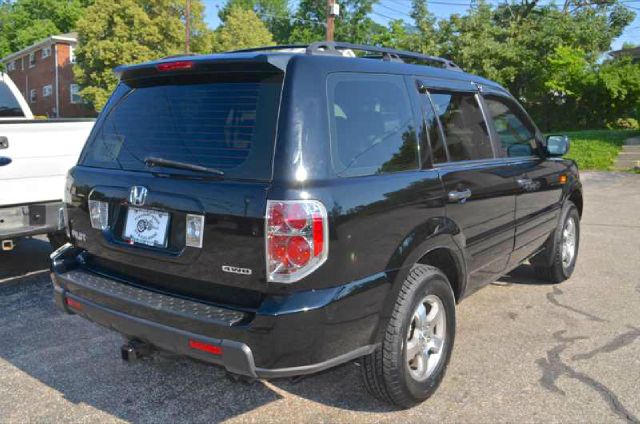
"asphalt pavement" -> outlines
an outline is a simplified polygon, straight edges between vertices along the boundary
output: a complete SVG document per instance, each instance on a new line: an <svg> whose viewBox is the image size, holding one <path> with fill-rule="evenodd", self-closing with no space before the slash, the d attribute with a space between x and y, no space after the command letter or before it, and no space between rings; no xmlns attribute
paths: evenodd
<svg viewBox="0 0 640 424"><path fill-rule="evenodd" d="M570 281L552 286L536 279L527 264L459 304L456 343L448 372L439 390L430 400L410 410L397 411L367 395L360 380L358 365L353 363L299 380L262 381L249 385L227 379L222 369L174 356L162 355L130 365L119 358L120 336L74 316L64 315L55 309L47 266L48 244L42 238L22 242L13 253L0 253L0 423L19 422L386 422L594 422L640 422L640 175L624 174L584 173L585 199L581 244L576 271Z"/></svg>

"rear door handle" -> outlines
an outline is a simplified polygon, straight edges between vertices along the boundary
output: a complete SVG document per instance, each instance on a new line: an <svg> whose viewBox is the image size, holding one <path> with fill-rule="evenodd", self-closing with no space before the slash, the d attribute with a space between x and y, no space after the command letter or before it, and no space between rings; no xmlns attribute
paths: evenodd
<svg viewBox="0 0 640 424"><path fill-rule="evenodd" d="M9 142L7 137L5 136L0 136L0 149L7 149L9 146Z"/></svg>
<svg viewBox="0 0 640 424"><path fill-rule="evenodd" d="M450 202L454 202L463 203L470 197L471 197L471 191L469 188L459 191L450 191L448 194L448 199Z"/></svg>
<svg viewBox="0 0 640 424"><path fill-rule="evenodd" d="M13 161L10 158L6 157L0 157L0 166L10 165L9 164Z"/></svg>

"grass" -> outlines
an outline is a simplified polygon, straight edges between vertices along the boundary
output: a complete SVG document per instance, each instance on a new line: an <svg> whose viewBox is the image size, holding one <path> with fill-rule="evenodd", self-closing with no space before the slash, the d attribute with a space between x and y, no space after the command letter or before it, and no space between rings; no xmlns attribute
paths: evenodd
<svg viewBox="0 0 640 424"><path fill-rule="evenodd" d="M616 159L626 139L635 136L640 136L640 131L628 130L588 130L584 131L564 132L554 132L554 134L565 134L569 136L571 141L570 150L566 157L575 160L581 170L611 170Z"/></svg>

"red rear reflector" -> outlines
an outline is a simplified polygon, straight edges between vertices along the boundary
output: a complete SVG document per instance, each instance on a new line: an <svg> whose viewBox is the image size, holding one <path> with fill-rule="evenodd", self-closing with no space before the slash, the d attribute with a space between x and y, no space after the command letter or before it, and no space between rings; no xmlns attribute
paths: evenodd
<svg viewBox="0 0 640 424"><path fill-rule="evenodd" d="M189 347L193 349L202 351L216 355L222 355L222 349L221 347L195 340L189 338Z"/></svg>
<svg viewBox="0 0 640 424"><path fill-rule="evenodd" d="M161 72L177 70L187 70L193 68L194 64L192 61L177 61L173 62L161 63L156 65L156 69Z"/></svg>
<svg viewBox="0 0 640 424"><path fill-rule="evenodd" d="M70 298L66 298L66 303L68 306L78 310L81 310L82 308L82 304L75 300Z"/></svg>

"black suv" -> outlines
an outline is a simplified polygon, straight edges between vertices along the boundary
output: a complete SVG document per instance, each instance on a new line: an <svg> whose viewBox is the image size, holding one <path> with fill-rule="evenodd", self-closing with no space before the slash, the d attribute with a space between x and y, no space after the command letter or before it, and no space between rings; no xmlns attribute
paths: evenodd
<svg viewBox="0 0 640 424"><path fill-rule="evenodd" d="M572 275L578 250L582 194L576 163L560 158L569 149L566 136L543 137L517 101L499 84L463 72L449 60L402 51L341 43L318 43L307 46L271 47L217 55L175 57L116 69L121 80L100 116L76 167L69 172L66 190L67 221L71 243L51 254L55 297L60 308L122 333L129 340L122 350L125 359L146 353L152 348L174 352L225 367L228 372L250 378L277 378L313 373L359 358L366 386L375 396L406 408L430 397L442 379L454 345L456 302L529 259L544 278L557 283Z"/></svg>

